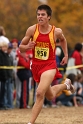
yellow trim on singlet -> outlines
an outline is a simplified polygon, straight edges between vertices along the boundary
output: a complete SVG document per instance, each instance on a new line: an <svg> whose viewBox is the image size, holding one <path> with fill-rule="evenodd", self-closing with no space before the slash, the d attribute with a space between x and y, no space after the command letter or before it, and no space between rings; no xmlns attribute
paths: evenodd
<svg viewBox="0 0 83 124"><path fill-rule="evenodd" d="M49 37L50 41L53 51L55 50L55 45L54 36L54 32L55 26L53 26L53 27L50 33L49 32Z"/></svg>
<svg viewBox="0 0 83 124"><path fill-rule="evenodd" d="M39 34L38 28L38 24L36 24L36 29L33 37L33 41L37 41L36 40Z"/></svg>
<svg viewBox="0 0 83 124"><path fill-rule="evenodd" d="M48 35L49 35L49 36L50 43L54 52L55 49L55 45L54 36L54 32L55 26L53 26L52 29ZM36 40L39 34L38 25L37 23L36 25L36 29L33 37L33 41L37 41Z"/></svg>

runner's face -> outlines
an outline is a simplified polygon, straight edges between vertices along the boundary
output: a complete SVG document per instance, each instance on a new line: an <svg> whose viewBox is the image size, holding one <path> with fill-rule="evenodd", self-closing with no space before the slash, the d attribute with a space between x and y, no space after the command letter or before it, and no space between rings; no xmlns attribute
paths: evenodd
<svg viewBox="0 0 83 124"><path fill-rule="evenodd" d="M48 22L50 18L50 16L48 16L45 10L38 10L37 13L37 19L39 24L42 25L46 23L48 23Z"/></svg>

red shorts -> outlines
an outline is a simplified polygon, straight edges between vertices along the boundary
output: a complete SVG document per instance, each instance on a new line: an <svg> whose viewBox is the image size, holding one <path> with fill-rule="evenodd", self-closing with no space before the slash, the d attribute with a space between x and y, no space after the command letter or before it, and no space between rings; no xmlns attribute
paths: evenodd
<svg viewBox="0 0 83 124"><path fill-rule="evenodd" d="M55 76L54 79L58 78L62 78L62 75L59 71L57 67L56 62L55 60L50 60L46 61L38 61L40 62L34 61L32 63L32 72L34 80L38 83L40 82L40 78L42 73L48 70L52 69L56 69L57 71Z"/></svg>

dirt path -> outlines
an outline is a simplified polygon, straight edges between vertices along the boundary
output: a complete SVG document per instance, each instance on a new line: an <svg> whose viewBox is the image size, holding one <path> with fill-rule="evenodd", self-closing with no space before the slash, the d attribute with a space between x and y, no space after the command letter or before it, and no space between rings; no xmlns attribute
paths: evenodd
<svg viewBox="0 0 83 124"><path fill-rule="evenodd" d="M77 107L79 108L71 107L62 107L58 108L45 108L45 109L43 108L40 114L37 119L35 124L83 124L83 107ZM0 110L0 124L27 124L27 123L29 120L31 113L31 109L15 109L11 110Z"/></svg>

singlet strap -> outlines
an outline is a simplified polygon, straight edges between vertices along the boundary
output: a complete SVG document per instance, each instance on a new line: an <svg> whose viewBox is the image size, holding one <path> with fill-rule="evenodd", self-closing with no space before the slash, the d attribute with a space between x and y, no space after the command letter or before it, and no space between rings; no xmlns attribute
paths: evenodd
<svg viewBox="0 0 83 124"><path fill-rule="evenodd" d="M53 51L55 50L55 45L54 34L55 26L53 26L51 32L49 33L49 37L50 41Z"/></svg>
<svg viewBox="0 0 83 124"><path fill-rule="evenodd" d="M38 24L36 24L36 27L33 38L33 41L37 41L36 40L39 34L38 28Z"/></svg>

